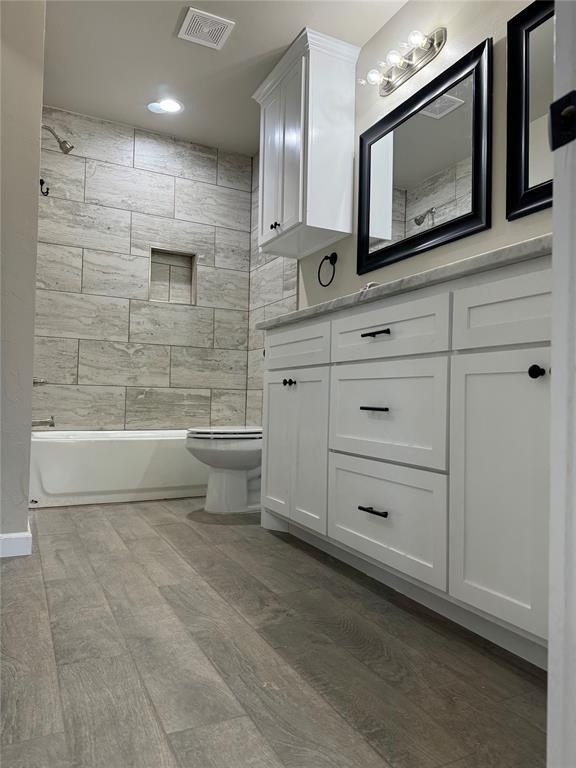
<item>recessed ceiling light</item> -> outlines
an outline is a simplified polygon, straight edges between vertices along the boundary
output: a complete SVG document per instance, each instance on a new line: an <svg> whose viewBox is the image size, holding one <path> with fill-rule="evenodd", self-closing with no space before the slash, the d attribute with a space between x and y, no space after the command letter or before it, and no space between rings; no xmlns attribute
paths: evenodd
<svg viewBox="0 0 576 768"><path fill-rule="evenodd" d="M182 104L174 99L167 98L156 102L149 103L148 106L149 111L158 114L172 113L172 114L180 112L183 108Z"/></svg>

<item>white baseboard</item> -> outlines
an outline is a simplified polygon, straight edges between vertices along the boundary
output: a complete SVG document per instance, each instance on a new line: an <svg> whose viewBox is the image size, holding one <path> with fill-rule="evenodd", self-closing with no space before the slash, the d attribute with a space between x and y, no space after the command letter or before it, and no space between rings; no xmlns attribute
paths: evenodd
<svg viewBox="0 0 576 768"><path fill-rule="evenodd" d="M9 557L22 556L31 554L32 550L32 537L29 527L27 531L4 534L0 534L0 558Z"/></svg>

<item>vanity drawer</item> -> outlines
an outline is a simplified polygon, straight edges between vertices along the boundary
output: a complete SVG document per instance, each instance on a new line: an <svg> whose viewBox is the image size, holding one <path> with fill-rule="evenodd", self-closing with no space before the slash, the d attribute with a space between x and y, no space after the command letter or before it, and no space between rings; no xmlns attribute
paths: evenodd
<svg viewBox="0 0 576 768"><path fill-rule="evenodd" d="M447 350L449 343L449 296L448 293L388 306L379 306L374 309L358 312L350 316L332 321L332 361L339 362L427 353Z"/></svg>
<svg viewBox="0 0 576 768"><path fill-rule="evenodd" d="M285 329L273 329L266 331L265 344L264 368L268 370L299 366L306 366L330 363L330 321L320 322L304 323Z"/></svg>
<svg viewBox="0 0 576 768"><path fill-rule="evenodd" d="M447 552L447 477L435 473L332 453L330 457L328 535L345 545L401 572L442 590L446 590Z"/></svg>
<svg viewBox="0 0 576 768"><path fill-rule="evenodd" d="M536 272L505 279L499 281L454 291L453 337L453 348L458 349L497 346L514 344L546 341L550 339L551 325L551 270L544 270Z"/></svg>
<svg viewBox="0 0 576 768"><path fill-rule="evenodd" d="M332 370L330 426L330 449L443 470L446 468L447 413L447 387L448 361L446 357L372 362L335 366Z"/></svg>

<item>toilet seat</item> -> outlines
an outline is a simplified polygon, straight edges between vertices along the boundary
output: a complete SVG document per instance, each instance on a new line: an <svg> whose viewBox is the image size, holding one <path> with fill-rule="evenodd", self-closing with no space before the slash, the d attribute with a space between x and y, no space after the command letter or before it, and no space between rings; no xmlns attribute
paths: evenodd
<svg viewBox="0 0 576 768"><path fill-rule="evenodd" d="M262 438L262 427L213 427L211 428L192 428L187 431L187 438L211 440L253 440Z"/></svg>

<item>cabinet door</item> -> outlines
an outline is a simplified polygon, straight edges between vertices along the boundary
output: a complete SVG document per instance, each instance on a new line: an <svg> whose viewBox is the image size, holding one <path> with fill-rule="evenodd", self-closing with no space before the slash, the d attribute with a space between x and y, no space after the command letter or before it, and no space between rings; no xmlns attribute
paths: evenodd
<svg viewBox="0 0 576 768"><path fill-rule="evenodd" d="M282 89L279 85L270 95L266 101L261 107L260 146L260 165L259 224L259 244L261 245L276 236L276 229L270 227L276 222L280 222L280 201L283 135L282 114Z"/></svg>
<svg viewBox="0 0 576 768"><path fill-rule="evenodd" d="M290 517L296 522L322 534L326 534L327 488L328 428L329 394L329 367L314 368L295 370L293 377L297 383L292 387L295 405L292 498Z"/></svg>
<svg viewBox="0 0 576 768"><path fill-rule="evenodd" d="M290 496L294 446L294 419L296 398L294 397L293 388L282 383L290 377L286 371L265 372L264 379L262 478L262 505L272 511L288 517L290 513Z"/></svg>
<svg viewBox="0 0 576 768"><path fill-rule="evenodd" d="M536 348L464 355L454 358L452 365L450 540L450 594L460 600L538 636L545 637L547 624L547 568L549 501L549 348ZM545 369L545 375L532 379L527 371L534 363Z"/></svg>
<svg viewBox="0 0 576 768"><path fill-rule="evenodd" d="M280 215L281 233L287 230L303 221L303 147L305 73L306 59L302 56L293 66L286 76L282 84L284 136L283 146L281 211Z"/></svg>

